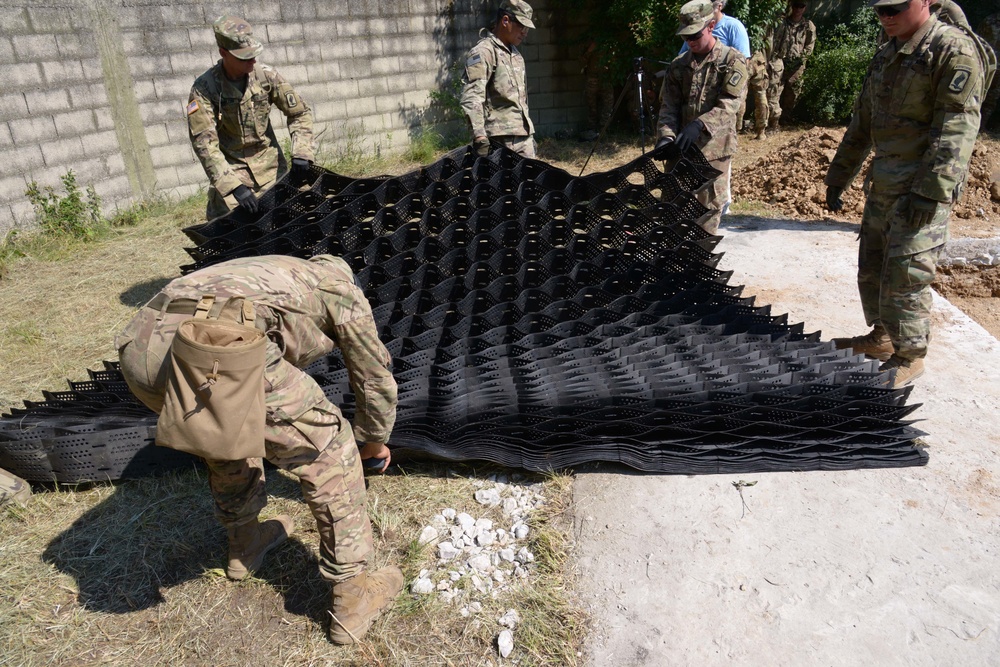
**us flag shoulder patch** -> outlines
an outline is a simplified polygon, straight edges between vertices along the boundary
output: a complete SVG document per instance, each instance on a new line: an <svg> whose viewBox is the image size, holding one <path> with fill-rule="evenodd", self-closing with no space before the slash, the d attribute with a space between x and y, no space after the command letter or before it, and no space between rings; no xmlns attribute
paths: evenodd
<svg viewBox="0 0 1000 667"><path fill-rule="evenodd" d="M193 100L186 106L186 112L188 116L198 111L200 107L197 100Z"/></svg>
<svg viewBox="0 0 1000 667"><path fill-rule="evenodd" d="M467 60L466 66L469 67L473 66L479 63L482 59L480 54L476 53L469 57Z"/></svg>

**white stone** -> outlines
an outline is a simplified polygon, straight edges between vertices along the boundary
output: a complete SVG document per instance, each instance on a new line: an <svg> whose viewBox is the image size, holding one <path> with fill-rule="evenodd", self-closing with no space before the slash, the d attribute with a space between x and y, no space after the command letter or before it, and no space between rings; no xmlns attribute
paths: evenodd
<svg viewBox="0 0 1000 667"><path fill-rule="evenodd" d="M441 580L436 586L437 591L445 591L450 590L451 584L450 580Z"/></svg>
<svg viewBox="0 0 1000 667"><path fill-rule="evenodd" d="M458 538L464 536L465 532L461 526L456 525L450 528L450 534L452 538Z"/></svg>
<svg viewBox="0 0 1000 667"><path fill-rule="evenodd" d="M438 557L443 561L449 561L455 558L461 552L451 542L445 541L438 544Z"/></svg>
<svg viewBox="0 0 1000 667"><path fill-rule="evenodd" d="M469 604L469 609L474 613L478 613L482 611L482 605L479 601L475 601Z"/></svg>
<svg viewBox="0 0 1000 667"><path fill-rule="evenodd" d="M496 569L493 574L494 580L499 584L504 584L506 580L506 575L502 569Z"/></svg>
<svg viewBox="0 0 1000 667"><path fill-rule="evenodd" d="M465 533L469 528L474 527L475 523L475 519L470 515L466 513L462 512L456 516L456 522L463 530Z"/></svg>
<svg viewBox="0 0 1000 667"><path fill-rule="evenodd" d="M446 525L448 520L441 514L437 514L432 517L431 523L437 527L442 527Z"/></svg>
<svg viewBox="0 0 1000 667"><path fill-rule="evenodd" d="M461 577L462 576L459 572L452 570L454 571L449 571L448 575L450 580L454 582L458 581Z"/></svg>
<svg viewBox="0 0 1000 667"><path fill-rule="evenodd" d="M441 515L448 521L452 521L456 518L457 514L456 510L452 508L447 508L441 511Z"/></svg>
<svg viewBox="0 0 1000 667"><path fill-rule="evenodd" d="M515 538L523 540L528 536L529 532L529 527L525 524L520 524L515 528L514 532Z"/></svg>
<svg viewBox="0 0 1000 667"><path fill-rule="evenodd" d="M422 545L429 544L437 539L439 535L437 529L431 526L426 526L422 530L418 539L418 543Z"/></svg>
<svg viewBox="0 0 1000 667"><path fill-rule="evenodd" d="M517 553L516 560L522 564L526 564L534 561L534 556L526 547L522 547Z"/></svg>
<svg viewBox="0 0 1000 667"><path fill-rule="evenodd" d="M428 578L422 577L415 580L411 585L411 592L415 594L431 594L435 589L433 582Z"/></svg>
<svg viewBox="0 0 1000 667"><path fill-rule="evenodd" d="M504 498L503 501L503 510L505 514L511 514L517 510L518 506L518 501L514 498Z"/></svg>
<svg viewBox="0 0 1000 667"><path fill-rule="evenodd" d="M484 547L493 543L495 539L495 536L492 531L485 530L481 530L476 536L475 540L477 545Z"/></svg>
<svg viewBox="0 0 1000 667"><path fill-rule="evenodd" d="M493 521L487 518L481 518L476 520L475 524L476 530L493 530Z"/></svg>
<svg viewBox="0 0 1000 667"><path fill-rule="evenodd" d="M488 572L492 566L489 556L484 554L479 554L468 560L468 564L470 568L478 572Z"/></svg>
<svg viewBox="0 0 1000 667"><path fill-rule="evenodd" d="M507 658L512 652L514 647L513 636L510 630L504 630L499 635L497 639L499 654L502 658Z"/></svg>
<svg viewBox="0 0 1000 667"><path fill-rule="evenodd" d="M501 503L501 499L499 491L495 488L491 489L481 489L475 492L474 496L477 502L485 506L494 507Z"/></svg>
<svg viewBox="0 0 1000 667"><path fill-rule="evenodd" d="M514 575L519 578L527 578L529 572L524 568L518 564L514 571Z"/></svg>
<svg viewBox="0 0 1000 667"><path fill-rule="evenodd" d="M519 624L521 619L519 613L514 609L508 609L498 620L499 625L508 628L512 630L516 628L517 624Z"/></svg>
<svg viewBox="0 0 1000 667"><path fill-rule="evenodd" d="M509 562L514 562L516 557L515 551L510 548L505 548L500 551L499 555L502 560Z"/></svg>

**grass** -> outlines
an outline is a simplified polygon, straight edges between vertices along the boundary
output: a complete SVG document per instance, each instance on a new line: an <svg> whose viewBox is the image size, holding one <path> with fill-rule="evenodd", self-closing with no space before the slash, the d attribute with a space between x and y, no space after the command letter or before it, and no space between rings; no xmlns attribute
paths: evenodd
<svg viewBox="0 0 1000 667"><path fill-rule="evenodd" d="M205 473L195 468L154 478L70 487L38 487L27 507L0 507L0 665L313 665L497 665L497 619L509 608L519 609L523 620L514 633L516 649L506 663L526 665L574 665L587 622L574 599L570 564L572 476L522 476L519 483L539 483L548 503L532 516L528 547L537 555L534 572L524 584L497 598L482 599L482 611L463 618L456 605L404 592L359 647L333 647L326 639L330 585L318 577L316 527L293 478L279 471L268 471L269 504L263 515L292 514L298 530L291 540L273 553L258 576L237 584L224 578L225 532L214 518ZM115 357L112 340L136 310L189 262L182 228L203 221L204 196L177 203L155 202L131 211L89 241L43 236L15 239L17 252L9 254L0 299L0 411L42 398L42 390L65 390L65 379L86 380L86 370ZM369 478L368 502L376 539L376 565L400 563L409 581L436 562L433 550L416 543L420 530L445 506L500 521L497 510L486 510L472 499L487 475L505 472L488 466L401 463L390 476ZM431 161L416 155L368 160L352 171L347 161L339 166L344 174L401 173Z"/></svg>

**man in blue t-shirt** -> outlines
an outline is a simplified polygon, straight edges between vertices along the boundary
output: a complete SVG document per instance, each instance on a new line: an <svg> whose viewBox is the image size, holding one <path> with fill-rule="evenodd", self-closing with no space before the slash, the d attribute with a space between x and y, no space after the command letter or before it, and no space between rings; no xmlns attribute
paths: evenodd
<svg viewBox="0 0 1000 667"><path fill-rule="evenodd" d="M711 33L725 45L736 49L742 53L748 60L751 56L749 39L747 30L743 23L735 18L724 14L724 9L728 0L713 0L713 6L716 25ZM689 49L686 40L679 53L683 54Z"/></svg>

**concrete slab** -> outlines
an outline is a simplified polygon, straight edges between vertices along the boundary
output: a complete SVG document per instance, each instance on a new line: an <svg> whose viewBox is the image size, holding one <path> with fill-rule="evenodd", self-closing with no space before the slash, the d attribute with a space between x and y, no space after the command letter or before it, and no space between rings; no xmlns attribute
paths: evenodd
<svg viewBox="0 0 1000 667"><path fill-rule="evenodd" d="M945 300L934 298L934 334L925 372L909 399L924 404L916 413L931 458L927 467L862 471L750 474L741 479L756 484L737 489L738 475L662 476L601 472L579 474L575 488L575 523L582 594L596 619L584 661L593 666L686 665L999 665L1000 656L1000 342ZM730 284L742 284L775 314L788 313L791 322L805 321L807 331L822 330L823 339L865 331L856 291L856 227L830 222L776 221L732 216L723 226L721 269L734 271Z"/></svg>

